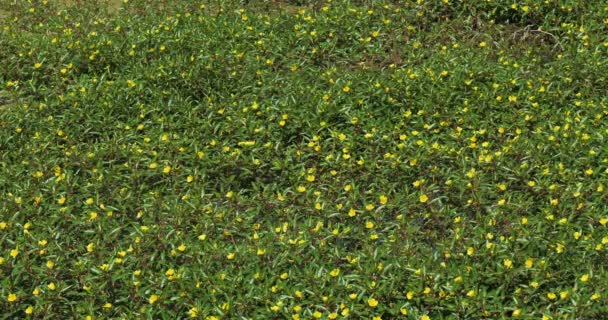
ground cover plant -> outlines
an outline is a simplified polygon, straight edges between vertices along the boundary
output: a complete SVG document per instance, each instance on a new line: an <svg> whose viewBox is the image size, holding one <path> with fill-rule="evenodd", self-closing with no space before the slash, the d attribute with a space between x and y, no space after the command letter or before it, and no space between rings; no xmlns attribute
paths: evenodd
<svg viewBox="0 0 608 320"><path fill-rule="evenodd" d="M608 319L608 143L608 1L446 1L306 1L145 1L52 1L0 0L0 317L8 319L181 319Z"/></svg>

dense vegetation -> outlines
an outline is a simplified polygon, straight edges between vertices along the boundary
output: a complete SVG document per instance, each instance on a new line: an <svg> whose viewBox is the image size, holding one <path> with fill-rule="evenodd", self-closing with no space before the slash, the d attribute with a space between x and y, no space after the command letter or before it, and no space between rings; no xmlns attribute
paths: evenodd
<svg viewBox="0 0 608 320"><path fill-rule="evenodd" d="M454 1L341 1L144 1L52 1L0 0L0 310L3 318L306 319L606 319L608 315L608 121L608 1Z"/></svg>

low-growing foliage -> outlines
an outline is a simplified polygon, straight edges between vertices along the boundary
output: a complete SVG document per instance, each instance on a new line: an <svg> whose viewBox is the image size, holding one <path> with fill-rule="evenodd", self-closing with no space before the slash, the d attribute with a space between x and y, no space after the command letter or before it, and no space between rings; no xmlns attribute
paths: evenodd
<svg viewBox="0 0 608 320"><path fill-rule="evenodd" d="M608 36L608 3L604 1L457 1L453 0L379 1L231 1L106 1L0 0L0 308L3 318L154 319L200 318L205 319L606 319L608 315L608 195L608 123Z"/></svg>

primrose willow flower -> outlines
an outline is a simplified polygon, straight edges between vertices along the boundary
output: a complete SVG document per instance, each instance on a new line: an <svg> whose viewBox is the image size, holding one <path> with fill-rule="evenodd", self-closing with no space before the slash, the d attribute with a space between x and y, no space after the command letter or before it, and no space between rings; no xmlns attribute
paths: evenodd
<svg viewBox="0 0 608 320"><path fill-rule="evenodd" d="M428 200L428 196L426 194L422 194L421 196L420 194L419 201L422 203L426 203Z"/></svg>
<svg viewBox="0 0 608 320"><path fill-rule="evenodd" d="M388 201L388 197L387 197L384 195L383 195L379 197L379 202L383 205L385 205Z"/></svg>
<svg viewBox="0 0 608 320"><path fill-rule="evenodd" d="M197 317L199 313L199 309L195 307L191 308L188 312L188 314L191 318L195 318Z"/></svg>
<svg viewBox="0 0 608 320"><path fill-rule="evenodd" d="M377 302L379 301L373 298L369 298L367 301L368 305L373 308L377 306L379 302Z"/></svg>
<svg viewBox="0 0 608 320"><path fill-rule="evenodd" d="M356 215L356 210L352 208L348 211L348 216L351 217L357 216Z"/></svg>
<svg viewBox="0 0 608 320"><path fill-rule="evenodd" d="M12 293L9 293L7 297L7 301L9 302L13 302L17 301L18 298L16 294Z"/></svg>
<svg viewBox="0 0 608 320"><path fill-rule="evenodd" d="M154 304L158 301L160 297L158 295L154 294L149 297L148 301L150 304Z"/></svg>

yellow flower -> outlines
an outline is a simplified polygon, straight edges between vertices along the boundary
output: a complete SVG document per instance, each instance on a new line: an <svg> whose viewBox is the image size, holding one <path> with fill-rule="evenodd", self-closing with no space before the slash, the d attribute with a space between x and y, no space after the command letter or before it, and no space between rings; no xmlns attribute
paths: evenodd
<svg viewBox="0 0 608 320"><path fill-rule="evenodd" d="M428 315L424 315L420 317L420 320L431 320L431 319Z"/></svg>
<svg viewBox="0 0 608 320"><path fill-rule="evenodd" d="M42 63L35 63L34 68L36 69L40 69L42 65Z"/></svg>
<svg viewBox="0 0 608 320"><path fill-rule="evenodd" d="M56 285L52 282L50 283L49 283L47 287L48 287L48 289L52 291L56 289Z"/></svg>
<svg viewBox="0 0 608 320"><path fill-rule="evenodd" d="M25 311L26 314L31 315L33 312L33 308L32 306L28 306Z"/></svg>
<svg viewBox="0 0 608 320"><path fill-rule="evenodd" d="M504 259L503 264L507 269L511 269L513 267L513 263L512 260L508 259Z"/></svg>
<svg viewBox="0 0 608 320"><path fill-rule="evenodd" d="M47 268L52 269L55 265L55 264L52 260L48 260L46 263Z"/></svg>
<svg viewBox="0 0 608 320"><path fill-rule="evenodd" d="M376 307L378 305L378 301L377 300L373 298L369 298L367 301L368 305L371 307Z"/></svg>
<svg viewBox="0 0 608 320"><path fill-rule="evenodd" d="M340 269L338 268L333 269L330 273L331 276L333 277L337 277L339 275L340 271Z"/></svg>
<svg viewBox="0 0 608 320"><path fill-rule="evenodd" d="M17 249L13 249L10 251L10 255L12 258L16 258L19 254L19 250Z"/></svg>
<svg viewBox="0 0 608 320"><path fill-rule="evenodd" d="M548 293L547 295L548 299L552 300L556 299L557 295L556 297L556 294L552 293Z"/></svg>
<svg viewBox="0 0 608 320"><path fill-rule="evenodd" d="M426 203L428 200L428 196L426 194L422 194L421 196L420 194L419 201L422 203Z"/></svg>
<svg viewBox="0 0 608 320"><path fill-rule="evenodd" d="M585 274L581 276L580 279L582 282L586 282L589 281L590 277L589 274Z"/></svg>
<svg viewBox="0 0 608 320"><path fill-rule="evenodd" d="M160 297L158 295L154 294L149 297L149 303L152 304L156 303L159 299Z"/></svg>
<svg viewBox="0 0 608 320"><path fill-rule="evenodd" d="M171 167L169 166L165 166L163 169L163 173L165 174L169 174L171 171Z"/></svg>
<svg viewBox="0 0 608 320"><path fill-rule="evenodd" d="M199 312L198 308L194 307L192 308L188 311L188 315L192 318L196 318L197 317Z"/></svg>
<svg viewBox="0 0 608 320"><path fill-rule="evenodd" d="M379 202L384 205L385 204L388 202L388 198L384 195L383 195L379 197Z"/></svg>
<svg viewBox="0 0 608 320"><path fill-rule="evenodd" d="M16 299L18 299L16 294L12 293L10 293L7 297L7 301L10 302L14 302L18 300Z"/></svg>
<svg viewBox="0 0 608 320"><path fill-rule="evenodd" d="M352 217L356 216L356 210L352 208L351 208L348 213L348 216Z"/></svg>

